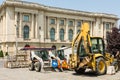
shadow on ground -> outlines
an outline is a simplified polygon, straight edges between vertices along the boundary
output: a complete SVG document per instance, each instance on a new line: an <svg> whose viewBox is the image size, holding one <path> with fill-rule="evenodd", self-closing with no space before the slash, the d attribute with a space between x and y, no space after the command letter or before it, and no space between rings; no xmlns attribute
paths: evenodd
<svg viewBox="0 0 120 80"><path fill-rule="evenodd" d="M83 76L96 77L99 75L95 74L95 72L89 71L90 72L86 72L78 74L79 73L74 72L73 75L78 76L82 75Z"/></svg>

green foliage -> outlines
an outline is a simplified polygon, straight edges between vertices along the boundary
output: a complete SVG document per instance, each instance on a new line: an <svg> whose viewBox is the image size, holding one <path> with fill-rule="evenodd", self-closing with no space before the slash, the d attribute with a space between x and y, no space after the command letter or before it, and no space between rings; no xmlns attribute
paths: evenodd
<svg viewBox="0 0 120 80"><path fill-rule="evenodd" d="M3 51L1 49L0 53L0 57L4 57Z"/></svg>

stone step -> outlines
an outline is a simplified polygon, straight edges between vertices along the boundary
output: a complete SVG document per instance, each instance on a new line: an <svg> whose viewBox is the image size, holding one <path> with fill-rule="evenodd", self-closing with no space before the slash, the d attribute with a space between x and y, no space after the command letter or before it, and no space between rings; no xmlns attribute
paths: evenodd
<svg viewBox="0 0 120 80"><path fill-rule="evenodd" d="M10 61L6 62L6 67L9 68L21 68L28 67L28 62L27 61L23 61L21 62L17 61L13 62Z"/></svg>

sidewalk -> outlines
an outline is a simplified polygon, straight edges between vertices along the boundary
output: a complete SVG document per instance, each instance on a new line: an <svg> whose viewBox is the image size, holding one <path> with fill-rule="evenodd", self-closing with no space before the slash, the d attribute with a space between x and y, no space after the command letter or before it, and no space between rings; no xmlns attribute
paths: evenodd
<svg viewBox="0 0 120 80"><path fill-rule="evenodd" d="M4 66L4 58L0 58L0 68L3 68Z"/></svg>

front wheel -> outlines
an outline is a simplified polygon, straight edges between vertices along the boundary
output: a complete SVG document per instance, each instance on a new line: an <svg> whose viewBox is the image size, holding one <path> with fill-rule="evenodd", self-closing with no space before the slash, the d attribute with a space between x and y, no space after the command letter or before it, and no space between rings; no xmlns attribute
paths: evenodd
<svg viewBox="0 0 120 80"><path fill-rule="evenodd" d="M114 66L115 70L116 73L119 69L119 67L118 62L114 62L113 61L112 66Z"/></svg>
<svg viewBox="0 0 120 80"><path fill-rule="evenodd" d="M29 70L32 71L34 70L34 63L32 61L29 65Z"/></svg>
<svg viewBox="0 0 120 80"><path fill-rule="evenodd" d="M40 72L41 70L41 63L39 62L35 62L35 64L34 64L36 72Z"/></svg>
<svg viewBox="0 0 120 80"><path fill-rule="evenodd" d="M100 58L96 59L96 74L98 75L102 75L106 73L107 69L107 67L104 59L103 58Z"/></svg>

